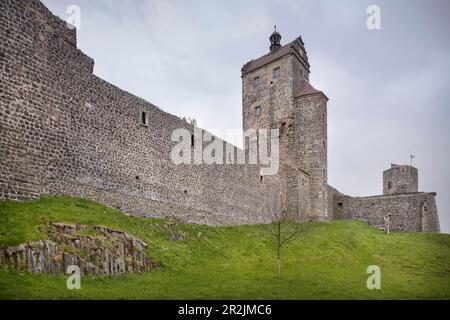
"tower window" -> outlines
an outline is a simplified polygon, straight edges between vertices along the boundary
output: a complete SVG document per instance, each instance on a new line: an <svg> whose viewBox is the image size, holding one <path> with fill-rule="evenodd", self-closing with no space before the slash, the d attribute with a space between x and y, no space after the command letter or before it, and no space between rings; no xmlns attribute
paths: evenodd
<svg viewBox="0 0 450 320"><path fill-rule="evenodd" d="M259 77L255 77L253 80L253 87L255 87L259 86L261 82L261 78L258 76Z"/></svg>
<svg viewBox="0 0 450 320"><path fill-rule="evenodd" d="M263 177L264 176L260 175L260 179L259 179L262 184L263 181Z"/></svg>
<svg viewBox="0 0 450 320"><path fill-rule="evenodd" d="M262 108L259 106L255 108L255 116L260 116L262 112Z"/></svg>
<svg viewBox="0 0 450 320"><path fill-rule="evenodd" d="M300 78L303 79L303 70L300 70Z"/></svg>
<svg viewBox="0 0 450 320"><path fill-rule="evenodd" d="M273 69L273 78L275 78L279 77L281 73L280 71L280 67L276 67L278 68Z"/></svg>
<svg viewBox="0 0 450 320"><path fill-rule="evenodd" d="M148 126L148 116L147 112L143 111L142 110L141 117L141 124L147 126Z"/></svg>
<svg viewBox="0 0 450 320"><path fill-rule="evenodd" d="M286 132L286 124L284 121L281 125L280 134L281 135L285 134Z"/></svg>
<svg viewBox="0 0 450 320"><path fill-rule="evenodd" d="M391 189L392 187L392 182L390 181L388 181L388 189Z"/></svg>
<svg viewBox="0 0 450 320"><path fill-rule="evenodd" d="M195 139L194 135L191 135L191 146L194 147L195 143Z"/></svg>

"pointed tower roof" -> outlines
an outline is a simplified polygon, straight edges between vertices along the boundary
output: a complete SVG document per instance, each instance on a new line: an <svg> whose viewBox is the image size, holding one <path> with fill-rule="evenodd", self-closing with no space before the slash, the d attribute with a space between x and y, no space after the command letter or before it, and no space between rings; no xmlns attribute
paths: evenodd
<svg viewBox="0 0 450 320"><path fill-rule="evenodd" d="M271 53L275 53L281 46L281 34L276 31L276 24L274 27L274 31L271 35L269 39L271 44L270 47L270 51Z"/></svg>
<svg viewBox="0 0 450 320"><path fill-rule="evenodd" d="M294 90L294 96L295 98L316 94L321 94L325 97L327 101L329 100L327 96L321 91L314 88L308 81L303 79L304 80L301 80L299 84Z"/></svg>

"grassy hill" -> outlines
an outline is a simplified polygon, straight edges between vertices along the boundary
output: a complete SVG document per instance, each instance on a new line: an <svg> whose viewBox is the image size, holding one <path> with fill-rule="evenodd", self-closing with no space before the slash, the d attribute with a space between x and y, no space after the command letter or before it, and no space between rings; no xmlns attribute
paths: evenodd
<svg viewBox="0 0 450 320"><path fill-rule="evenodd" d="M0 245L17 245L24 242L47 238L45 230L47 222L60 222L107 226L125 231L148 243L148 256L163 264L165 268L144 274L126 275L118 277L94 276L82 277L80 290L67 290L65 276L20 274L12 271L0 270L0 299L247 299L450 299L450 235L422 233L394 233L388 236L377 230L357 221L335 221L331 223L305 223L302 235L284 248L282 254L282 280L276 280L275 246L268 240L264 225L216 228L196 225L173 225L164 220L130 217L118 211L87 200L65 197L42 197L40 201L26 202L0 202ZM366 268L370 265L378 265L381 269L382 290L368 290L366 286ZM184 234L188 238L184 241L170 240L173 233Z"/></svg>

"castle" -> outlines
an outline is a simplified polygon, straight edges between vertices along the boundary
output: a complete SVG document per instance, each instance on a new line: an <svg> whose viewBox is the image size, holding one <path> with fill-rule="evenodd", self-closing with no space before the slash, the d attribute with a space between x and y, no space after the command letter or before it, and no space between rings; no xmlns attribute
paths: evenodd
<svg viewBox="0 0 450 320"><path fill-rule="evenodd" d="M5 0L0 3L0 67L1 71L0 122L0 199L30 200L38 198L42 194L79 196L95 200L134 215L154 217L175 217L186 222L219 225L270 223L274 212L274 200L280 192L282 209L295 214L307 203L304 220L329 221L333 219L361 219L376 227L383 227L385 217L390 216L391 230L420 231L440 231L434 193L418 192L417 168L396 165L384 172L383 195L370 197L350 197L329 186L327 180L327 96L309 83L310 66L302 37L281 46L281 35L275 31L270 37L270 51L265 55L244 65L242 69L243 107L243 130L279 129L279 170L276 176L262 176L259 164L236 164L236 154L243 151L228 143L224 145L225 164L174 164L170 157L174 144L171 138L174 131L182 127L192 133L192 146L204 145L205 141L194 138L195 126L161 109L108 83L93 74L94 61L76 47L76 30L54 15L38 0Z"/></svg>

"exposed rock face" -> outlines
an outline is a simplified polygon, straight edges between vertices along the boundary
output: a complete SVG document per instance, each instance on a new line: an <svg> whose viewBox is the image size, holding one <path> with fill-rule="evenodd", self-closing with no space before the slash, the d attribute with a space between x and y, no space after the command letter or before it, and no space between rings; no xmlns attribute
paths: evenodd
<svg viewBox="0 0 450 320"><path fill-rule="evenodd" d="M9 267L23 272L38 273L49 273L53 274L64 273L69 265L76 265L80 268L81 274L96 274L117 275L129 272L134 273L144 272L160 265L151 261L147 256L145 252L147 244L124 232L110 229L106 227L96 226L91 230L85 225L70 225L58 223L52 223L49 230L49 240L46 240L23 244L16 247L0 247L0 266ZM97 235L79 235L90 231Z"/></svg>

